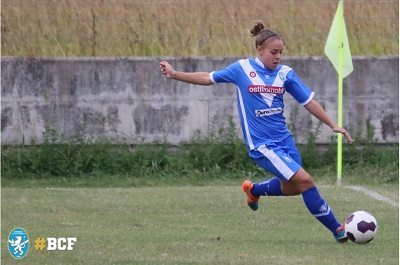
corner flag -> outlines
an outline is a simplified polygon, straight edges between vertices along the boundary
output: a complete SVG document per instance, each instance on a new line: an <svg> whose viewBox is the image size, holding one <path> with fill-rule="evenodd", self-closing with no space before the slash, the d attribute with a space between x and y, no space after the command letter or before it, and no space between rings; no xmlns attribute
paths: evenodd
<svg viewBox="0 0 400 265"><path fill-rule="evenodd" d="M345 24L343 6L343 0L340 0L330 29L325 47L325 53L339 74L341 73L343 78L349 75L353 70L353 66L352 62L350 49L348 41L347 33Z"/></svg>
<svg viewBox="0 0 400 265"><path fill-rule="evenodd" d="M333 65L338 74L338 126L343 127L343 79L353 71L353 67L345 23L343 7L343 0L339 0L338 6L330 29L324 51L326 55ZM342 139L343 135L339 133L338 136L337 163L337 184L341 185L342 165Z"/></svg>

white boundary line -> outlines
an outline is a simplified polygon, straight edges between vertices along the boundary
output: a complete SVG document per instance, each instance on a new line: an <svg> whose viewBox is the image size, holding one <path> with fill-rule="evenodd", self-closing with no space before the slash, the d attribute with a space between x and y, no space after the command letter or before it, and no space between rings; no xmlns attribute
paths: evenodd
<svg viewBox="0 0 400 265"><path fill-rule="evenodd" d="M394 207L399 208L399 203L392 200L391 199L379 194L379 193L373 191L359 186L343 186L345 187L352 190L361 192L379 201L381 201Z"/></svg>

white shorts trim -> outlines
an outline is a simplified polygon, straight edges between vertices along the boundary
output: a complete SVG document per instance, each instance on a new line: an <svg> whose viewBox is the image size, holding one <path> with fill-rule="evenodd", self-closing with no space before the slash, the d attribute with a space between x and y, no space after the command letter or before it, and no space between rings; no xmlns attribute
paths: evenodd
<svg viewBox="0 0 400 265"><path fill-rule="evenodd" d="M295 172L289 168L286 164L274 151L270 150L264 145L261 146L256 149L265 156L276 168L282 175L286 180L290 180L290 178L297 172Z"/></svg>

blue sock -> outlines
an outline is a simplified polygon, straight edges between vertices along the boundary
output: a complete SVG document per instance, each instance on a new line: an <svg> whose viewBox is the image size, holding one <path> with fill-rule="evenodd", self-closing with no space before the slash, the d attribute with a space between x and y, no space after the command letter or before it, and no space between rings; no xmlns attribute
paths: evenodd
<svg viewBox="0 0 400 265"><path fill-rule="evenodd" d="M280 180L276 177L260 183L254 183L253 190L252 188L251 193L255 196L283 196Z"/></svg>
<svg viewBox="0 0 400 265"><path fill-rule="evenodd" d="M321 196L317 188L314 187L309 189L302 193L303 199L307 207L311 214L315 217L326 227L334 234L336 234L336 230L340 225L331 209L324 199Z"/></svg>

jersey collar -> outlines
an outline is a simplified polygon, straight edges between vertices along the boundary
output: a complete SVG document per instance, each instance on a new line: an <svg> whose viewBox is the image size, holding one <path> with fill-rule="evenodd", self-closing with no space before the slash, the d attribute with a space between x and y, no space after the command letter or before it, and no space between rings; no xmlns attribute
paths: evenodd
<svg viewBox="0 0 400 265"><path fill-rule="evenodd" d="M280 71L279 70L281 65L278 65L276 69L272 70L266 67L265 66L262 62L257 56L255 59L255 62L264 69L270 72Z"/></svg>
<svg viewBox="0 0 400 265"><path fill-rule="evenodd" d="M263 68L267 68L265 66L257 56L255 59L255 61L256 63Z"/></svg>

